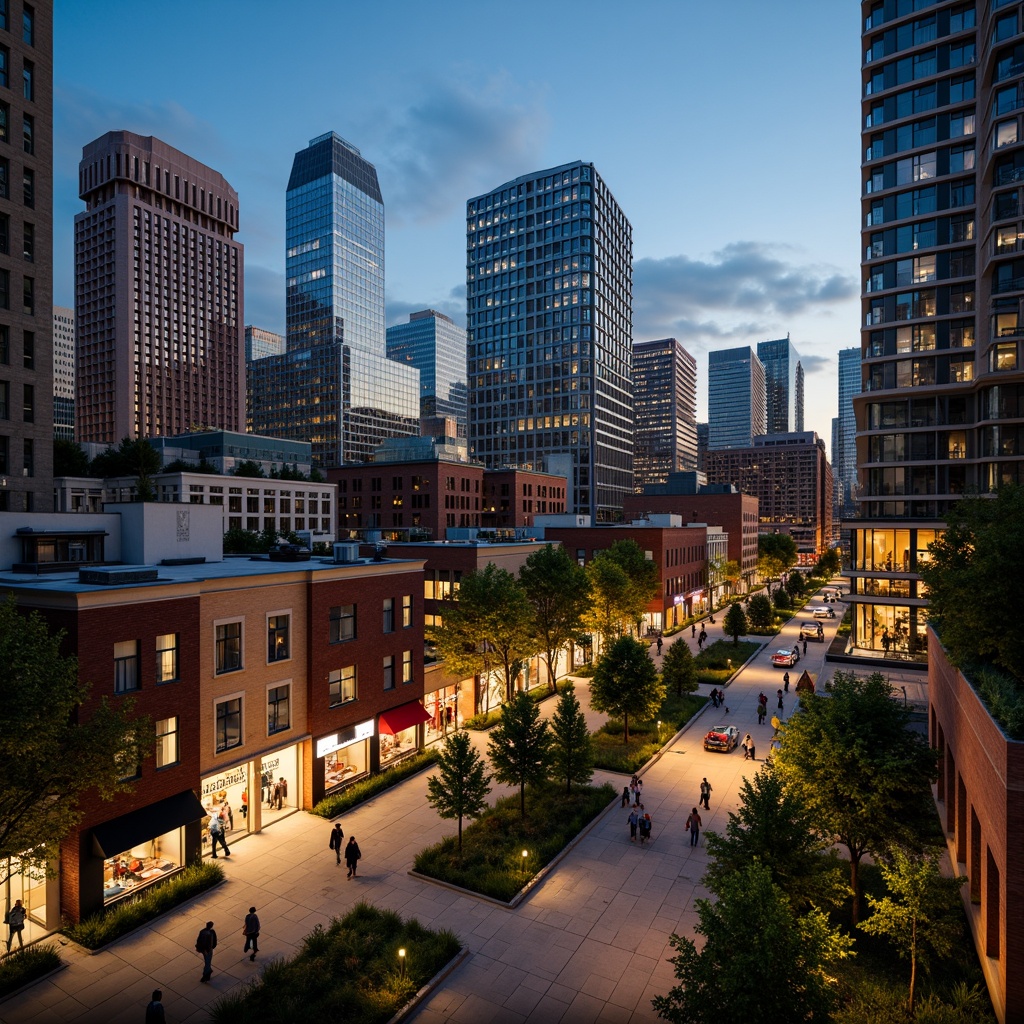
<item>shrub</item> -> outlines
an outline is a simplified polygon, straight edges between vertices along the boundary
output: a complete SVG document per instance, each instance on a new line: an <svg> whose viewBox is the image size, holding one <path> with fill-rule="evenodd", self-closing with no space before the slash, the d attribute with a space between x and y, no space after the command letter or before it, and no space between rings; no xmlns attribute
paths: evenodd
<svg viewBox="0 0 1024 1024"><path fill-rule="evenodd" d="M114 904L103 911L63 930L68 937L89 949L96 949L121 937L140 925L152 920L223 881L224 874L220 865L205 863L191 865L164 881L146 888L136 896L127 898Z"/></svg>
<svg viewBox="0 0 1024 1024"><path fill-rule="evenodd" d="M785 589L780 587L776 591L773 597L774 604L777 609L783 610L787 610L791 608L793 603L790 595Z"/></svg>
<svg viewBox="0 0 1024 1024"><path fill-rule="evenodd" d="M995 719L1013 740L1024 740L1024 691L1016 681L1005 673L991 667L965 671L965 677L970 674L979 695Z"/></svg>
<svg viewBox="0 0 1024 1024"><path fill-rule="evenodd" d="M432 747L406 759L394 766L353 784L340 792L327 796L312 808L312 813L330 819L373 797L436 763L440 752Z"/></svg>
<svg viewBox="0 0 1024 1024"><path fill-rule="evenodd" d="M54 945L50 943L32 945L0 959L0 998L8 995L57 968L63 963Z"/></svg>

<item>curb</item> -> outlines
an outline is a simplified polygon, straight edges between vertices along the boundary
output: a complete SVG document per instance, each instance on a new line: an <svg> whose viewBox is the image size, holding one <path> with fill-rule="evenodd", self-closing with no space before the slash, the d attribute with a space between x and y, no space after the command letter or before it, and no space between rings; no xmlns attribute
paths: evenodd
<svg viewBox="0 0 1024 1024"><path fill-rule="evenodd" d="M420 1005L446 978L471 956L471 951L464 945L457 954L436 974L430 979L411 997L409 1001L392 1016L385 1024L398 1024L411 1016Z"/></svg>
<svg viewBox="0 0 1024 1024"><path fill-rule="evenodd" d="M60 965L32 980L27 982L16 989L0 997L0 1005L23 994L29 989L38 984L49 979L70 966L66 961L62 960Z"/></svg>

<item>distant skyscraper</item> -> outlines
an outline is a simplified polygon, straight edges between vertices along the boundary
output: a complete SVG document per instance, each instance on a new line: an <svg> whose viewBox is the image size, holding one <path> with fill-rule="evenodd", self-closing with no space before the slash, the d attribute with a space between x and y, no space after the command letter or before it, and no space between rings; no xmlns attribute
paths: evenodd
<svg viewBox="0 0 1024 1024"><path fill-rule="evenodd" d="M467 284L470 405L469 436L474 455L491 468L506 465L542 470L548 455L572 461L566 510L602 521L618 518L625 497L632 491L633 417L631 370L632 290L632 230L629 222L592 164L578 161L517 178L467 203Z"/></svg>
<svg viewBox="0 0 1024 1024"><path fill-rule="evenodd" d="M752 446L754 437L766 434L766 391L764 367L752 348L746 346L738 348L709 352L708 391L709 431L708 438L708 450Z"/></svg>
<svg viewBox="0 0 1024 1024"><path fill-rule="evenodd" d="M419 418L418 371L386 359L384 316L384 207L375 169L356 148L333 132L315 138L294 159L286 197L286 353L252 360L248 395L249 425L252 432L312 442L314 462L323 469L348 462L369 461L376 446L388 436L417 435Z"/></svg>
<svg viewBox="0 0 1024 1024"><path fill-rule="evenodd" d="M203 426L237 430L244 418L243 287L243 247L233 239L239 226L238 195L219 173L155 138L115 130L86 145L79 168L81 197L88 208L75 216L76 320L76 434L79 441L115 443L122 438L180 433Z"/></svg>
<svg viewBox="0 0 1024 1024"><path fill-rule="evenodd" d="M634 488L639 492L645 484L665 483L672 472L697 469L696 385L697 371L695 358L674 338L633 344L633 381L635 428Z"/></svg>
<svg viewBox="0 0 1024 1024"><path fill-rule="evenodd" d="M429 309L410 314L408 323L394 325L386 331L387 358L417 368L420 375L420 417L453 417L459 426L457 436L466 437L468 397L467 378L466 331L442 313Z"/></svg>
<svg viewBox="0 0 1024 1024"><path fill-rule="evenodd" d="M282 355L286 350L286 343L284 337L274 332L250 325L245 325L245 357L247 363L273 355Z"/></svg>
<svg viewBox="0 0 1024 1024"><path fill-rule="evenodd" d="M705 455L708 449L709 424L706 422L698 422L696 426L697 450L697 470L704 470Z"/></svg>
<svg viewBox="0 0 1024 1024"><path fill-rule="evenodd" d="M74 309L53 306L53 389L54 437L70 441L75 441L75 348Z"/></svg>
<svg viewBox="0 0 1024 1024"><path fill-rule="evenodd" d="M783 433L803 430L804 372L797 352L788 335L784 338L759 342L757 346L757 355L764 368L766 392L766 407L767 433Z"/></svg>
<svg viewBox="0 0 1024 1024"><path fill-rule="evenodd" d="M861 353L859 348L851 348L838 351L838 437L834 443L832 455L837 500L843 516L850 517L856 514L855 496L857 489L856 421L853 400L861 391Z"/></svg>

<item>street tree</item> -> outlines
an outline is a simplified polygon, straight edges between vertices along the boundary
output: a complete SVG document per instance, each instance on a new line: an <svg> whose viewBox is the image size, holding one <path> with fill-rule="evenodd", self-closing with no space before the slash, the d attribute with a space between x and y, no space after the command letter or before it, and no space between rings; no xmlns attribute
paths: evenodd
<svg viewBox="0 0 1024 1024"><path fill-rule="evenodd" d="M160 471L162 462L159 452L144 438L132 438L125 436L116 448L112 447L96 456L90 464L90 475L97 477L133 476L137 478L136 490L139 501L155 501L155 493L151 477Z"/></svg>
<svg viewBox="0 0 1024 1024"><path fill-rule="evenodd" d="M253 478L265 478L266 475L261 464L254 460L242 460L236 464L232 474L238 477Z"/></svg>
<svg viewBox="0 0 1024 1024"><path fill-rule="evenodd" d="M960 887L967 881L966 877L943 877L934 856L916 857L900 849L894 849L889 858L879 861L879 867L890 894L879 899L868 895L866 900L874 913L859 926L867 933L889 937L900 958L910 960L910 974L907 1010L912 1019L915 1013L915 989L918 964L927 971L930 967L932 954L941 959L950 955L960 934L961 922Z"/></svg>
<svg viewBox="0 0 1024 1024"><path fill-rule="evenodd" d="M611 547L599 553L587 568L592 600L589 613L586 618L587 625L601 633L606 641L627 633L638 632L648 605L660 592L657 566L645 556L643 551L633 539L616 541Z"/></svg>
<svg viewBox="0 0 1024 1024"><path fill-rule="evenodd" d="M790 535L783 533L759 534L758 541L758 557L771 556L782 562L784 572L797 563L798 559L798 554L796 542Z"/></svg>
<svg viewBox="0 0 1024 1024"><path fill-rule="evenodd" d="M767 593L770 599L772 592L772 584L778 583L786 572L785 562L773 554L764 554L758 556L757 567L759 578L765 583Z"/></svg>
<svg viewBox="0 0 1024 1024"><path fill-rule="evenodd" d="M704 832L710 860L705 882L711 890L718 891L728 877L754 863L762 864L770 873L772 881L787 895L795 913L803 913L812 905L828 910L841 906L849 893L837 855L827 842L816 833L811 813L799 797L785 788L781 778L771 765L764 765L752 778L744 777L740 790L740 802L736 812L729 812L725 833Z"/></svg>
<svg viewBox="0 0 1024 1024"><path fill-rule="evenodd" d="M785 584L785 589L792 598L797 599L803 596L805 588L805 582L803 573L799 572L790 572L787 576Z"/></svg>
<svg viewBox="0 0 1024 1024"><path fill-rule="evenodd" d="M495 779L505 784L519 786L521 817L525 818L525 790L527 785L538 785L549 777L551 769L551 735L546 722L540 719L539 706L524 693L519 693L504 705L500 723L491 732L488 745L488 751Z"/></svg>
<svg viewBox="0 0 1024 1024"><path fill-rule="evenodd" d="M792 605L792 600L786 588L783 586L776 589L773 599L776 608L783 610L788 610Z"/></svg>
<svg viewBox="0 0 1024 1024"><path fill-rule="evenodd" d="M114 705L104 696L98 703L88 702L90 686L79 682L77 659L61 654L62 633L51 633L39 613L20 614L12 598L0 605L0 885L7 879L14 861L40 875L48 870L48 859L82 818L80 797L93 790L105 801L132 790L133 783L123 778L153 752L155 739L151 719L134 716L134 700L120 697Z"/></svg>
<svg viewBox="0 0 1024 1024"><path fill-rule="evenodd" d="M533 610L534 633L544 657L548 672L548 682L553 693L556 688L557 660L560 652L571 640L582 632L583 615L588 606L589 586L586 570L574 561L563 546L549 544L529 555L519 573L519 581Z"/></svg>
<svg viewBox="0 0 1024 1024"><path fill-rule="evenodd" d="M708 568L709 582L726 582L730 598L734 593L736 584L742 579L742 570L739 562L721 556L717 556L708 562Z"/></svg>
<svg viewBox="0 0 1024 1024"><path fill-rule="evenodd" d="M487 796L490 791L490 777L486 771L484 760L472 745L470 735L465 731L456 731L448 736L437 761L439 775L432 775L427 779L428 790L427 801L443 819L458 819L458 852L461 859L463 844L463 819L479 817L487 807Z"/></svg>
<svg viewBox="0 0 1024 1024"><path fill-rule="evenodd" d="M839 999L834 967L851 954L852 941L829 923L823 911L815 909L797 917L785 892L773 882L768 867L755 862L724 876L713 890L717 900L697 899L699 921L694 930L706 938L699 953L692 939L674 933L669 941L678 954L671 959L679 984L651 1001L659 1017L677 1024L718 1024L725 1017L749 1024L777 1024L781 1021L800 1021L809 1024L827 1024Z"/></svg>
<svg viewBox="0 0 1024 1024"><path fill-rule="evenodd" d="M774 762L786 787L810 810L820 839L847 847L850 863L850 887L853 891L852 924L858 924L860 894L859 865L866 852L881 856L897 846L918 850L921 836L935 814L928 788L936 773L936 754L920 734L908 729L910 710L900 701L893 700L893 688L879 672L863 678L851 673L837 672L828 686L828 694L801 694L801 714L793 715L782 728L783 742Z"/></svg>
<svg viewBox="0 0 1024 1024"><path fill-rule="evenodd" d="M732 636L734 644L738 644L738 638L748 632L747 616L738 602L730 605L723 624L723 630L726 635Z"/></svg>
<svg viewBox="0 0 1024 1024"><path fill-rule="evenodd" d="M815 566L815 575L830 578L839 572L842 567L842 562L841 555L838 549L834 548L829 548L820 556Z"/></svg>
<svg viewBox="0 0 1024 1024"><path fill-rule="evenodd" d="M65 438L55 437L53 443L54 477L73 476L89 476L89 459L80 444Z"/></svg>
<svg viewBox="0 0 1024 1024"><path fill-rule="evenodd" d="M629 742L629 720L646 721L652 720L658 712L665 698L665 685L661 682L646 645L629 636L622 636L606 649L596 666L590 689L590 704L593 709L623 720L625 744Z"/></svg>
<svg viewBox="0 0 1024 1024"><path fill-rule="evenodd" d="M749 599L746 613L749 625L757 629L765 630L772 627L774 620L774 614L772 604L769 598L763 594L754 594Z"/></svg>
<svg viewBox="0 0 1024 1024"><path fill-rule="evenodd" d="M689 645L681 638L669 646L662 661L662 681L667 691L672 691L678 696L696 692L698 688L697 667Z"/></svg>
<svg viewBox="0 0 1024 1024"><path fill-rule="evenodd" d="M552 737L551 755L552 777L566 783L566 792L570 794L573 784L584 786L589 784L593 775L594 752L591 737L578 699L570 682L560 695L550 725Z"/></svg>

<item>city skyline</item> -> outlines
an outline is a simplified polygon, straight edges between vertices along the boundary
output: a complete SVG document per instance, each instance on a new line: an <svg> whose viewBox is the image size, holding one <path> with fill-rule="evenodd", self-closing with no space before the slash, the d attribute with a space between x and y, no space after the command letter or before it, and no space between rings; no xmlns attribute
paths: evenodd
<svg viewBox="0 0 1024 1024"><path fill-rule="evenodd" d="M299 30L268 31L276 7L230 3L204 13L204 33L115 0L102 21L71 4L57 3L56 20L55 303L71 305L70 213L78 208L75 174L82 144L106 131L123 129L152 134L218 168L240 193L247 276L246 323L284 333L284 188L292 155L317 133L331 129L352 140L379 169L388 212L388 325L421 308L436 308L464 324L464 204L469 197L539 167L580 159L595 161L636 231L634 341L676 336L698 359L700 417L704 415L707 351L791 334L808 372L807 426L828 437L838 349L856 343L858 185L853 157L858 99L855 9L837 11L802 2L784 22L752 2L729 12L656 6L635 17L612 8L581 23L567 13L545 11L553 30L526 45L527 23L510 27L492 13L473 10L472 24L501 26L502 58L463 49L447 64L437 59L470 16L465 4L430 13L410 6L345 13L346 32L368 40L339 69ZM597 52L620 47L624 57L584 108L559 101L576 77L571 62L554 59L560 25ZM166 42L147 51L147 68L126 99L119 55L153 37ZM799 105L818 126L813 141L778 130L779 113ZM327 4L313 2L303 23L318 24L316 39L329 40L342 15ZM744 70L735 83L707 91L729 38L729 54ZM299 69L277 89L268 91L256 77L269 61ZM690 130L715 140L706 163L694 163L687 142ZM666 47L681 33L695 41L688 61L670 60ZM219 42L227 31L248 59L225 66ZM182 51L203 74L180 76ZM664 131L687 110L688 132ZM685 97L700 92L696 113ZM743 132L723 127L741 119Z"/></svg>

